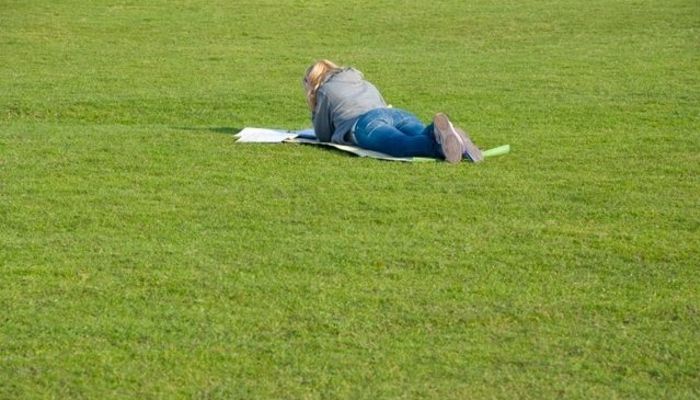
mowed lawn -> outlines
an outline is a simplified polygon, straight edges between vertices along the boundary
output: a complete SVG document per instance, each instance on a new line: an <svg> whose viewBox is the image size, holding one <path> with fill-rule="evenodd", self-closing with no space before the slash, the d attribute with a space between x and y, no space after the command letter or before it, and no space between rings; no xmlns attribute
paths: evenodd
<svg viewBox="0 0 700 400"><path fill-rule="evenodd" d="M423 399L508 398L700 398L700 4L697 0L360 1L154 1L0 0L0 399L67 398ZM394 106L409 109L428 122L436 111L447 112L484 149L510 143L512 152L480 164L400 163L363 159L311 146L235 144L232 134L247 126L299 129L311 126L299 80L306 66L319 57L359 67Z"/></svg>

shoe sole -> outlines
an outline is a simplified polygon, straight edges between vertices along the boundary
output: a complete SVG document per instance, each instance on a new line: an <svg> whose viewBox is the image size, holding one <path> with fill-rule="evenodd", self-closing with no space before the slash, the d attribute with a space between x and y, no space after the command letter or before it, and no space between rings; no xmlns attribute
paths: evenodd
<svg viewBox="0 0 700 400"><path fill-rule="evenodd" d="M471 161L475 163L483 161L484 159L482 151L475 145L469 136L466 132L459 128L454 128L461 137L465 148L465 153Z"/></svg>
<svg viewBox="0 0 700 400"><path fill-rule="evenodd" d="M453 126L446 115L441 113L437 113L434 118L434 131L436 140L440 145L446 161L450 163L459 163L462 159L463 152L466 150L462 143L462 139Z"/></svg>

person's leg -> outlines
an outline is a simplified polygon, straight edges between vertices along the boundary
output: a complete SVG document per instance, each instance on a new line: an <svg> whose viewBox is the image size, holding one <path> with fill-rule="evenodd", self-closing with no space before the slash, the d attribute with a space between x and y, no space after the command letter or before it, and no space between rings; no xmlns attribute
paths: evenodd
<svg viewBox="0 0 700 400"><path fill-rule="evenodd" d="M423 135L434 138L432 127L427 129L426 125L413 114L407 111L400 109L391 109L394 121L394 126L403 133L409 136L416 136Z"/></svg>
<svg viewBox="0 0 700 400"><path fill-rule="evenodd" d="M380 152L397 157L409 157L416 156L441 158L440 148L437 144L433 135L427 135L423 133L428 129L421 122L417 123L405 114L410 114L402 110L394 109L375 109L361 116L355 127L355 137L359 146L366 149ZM396 126L403 127L403 131Z"/></svg>
<svg viewBox="0 0 700 400"><path fill-rule="evenodd" d="M462 130L453 126L445 114L439 113L431 124L426 127L415 115L403 110L396 110L394 117L394 124L397 129L410 136L424 135L432 139L437 142L441 140L440 147L440 157L446 159L450 162L457 162L463 157L474 162L480 162L483 158L481 152L473 143L467 134ZM447 129L454 131L449 133L443 132L442 137L440 131L441 125L448 125L442 127L444 132ZM461 158L458 154L458 149L455 147L461 147L463 153ZM444 137L445 133L449 137Z"/></svg>

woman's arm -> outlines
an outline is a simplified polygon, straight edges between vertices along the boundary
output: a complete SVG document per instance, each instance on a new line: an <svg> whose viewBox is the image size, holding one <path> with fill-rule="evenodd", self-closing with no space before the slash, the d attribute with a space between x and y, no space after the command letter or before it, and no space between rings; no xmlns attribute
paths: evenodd
<svg viewBox="0 0 700 400"><path fill-rule="evenodd" d="M334 127L331 118L331 111L329 99L325 95L322 90L319 90L316 95L316 106L314 111L312 114L312 119L316 137L322 142L330 142L334 131Z"/></svg>

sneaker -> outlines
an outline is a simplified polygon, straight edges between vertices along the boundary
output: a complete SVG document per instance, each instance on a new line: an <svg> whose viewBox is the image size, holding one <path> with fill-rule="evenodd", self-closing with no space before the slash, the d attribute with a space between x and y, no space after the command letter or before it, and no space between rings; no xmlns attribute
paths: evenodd
<svg viewBox="0 0 700 400"><path fill-rule="evenodd" d="M462 160L463 154L466 150L461 136L457 132L447 116L442 113L437 113L433 119L434 127L434 133L436 141L441 147L441 149L446 161L450 163L458 163Z"/></svg>
<svg viewBox="0 0 700 400"><path fill-rule="evenodd" d="M468 134L458 127L455 127L456 132L461 136L465 150L463 153L464 158L471 161L475 163L483 161L484 158L481 150L475 145L471 139Z"/></svg>

